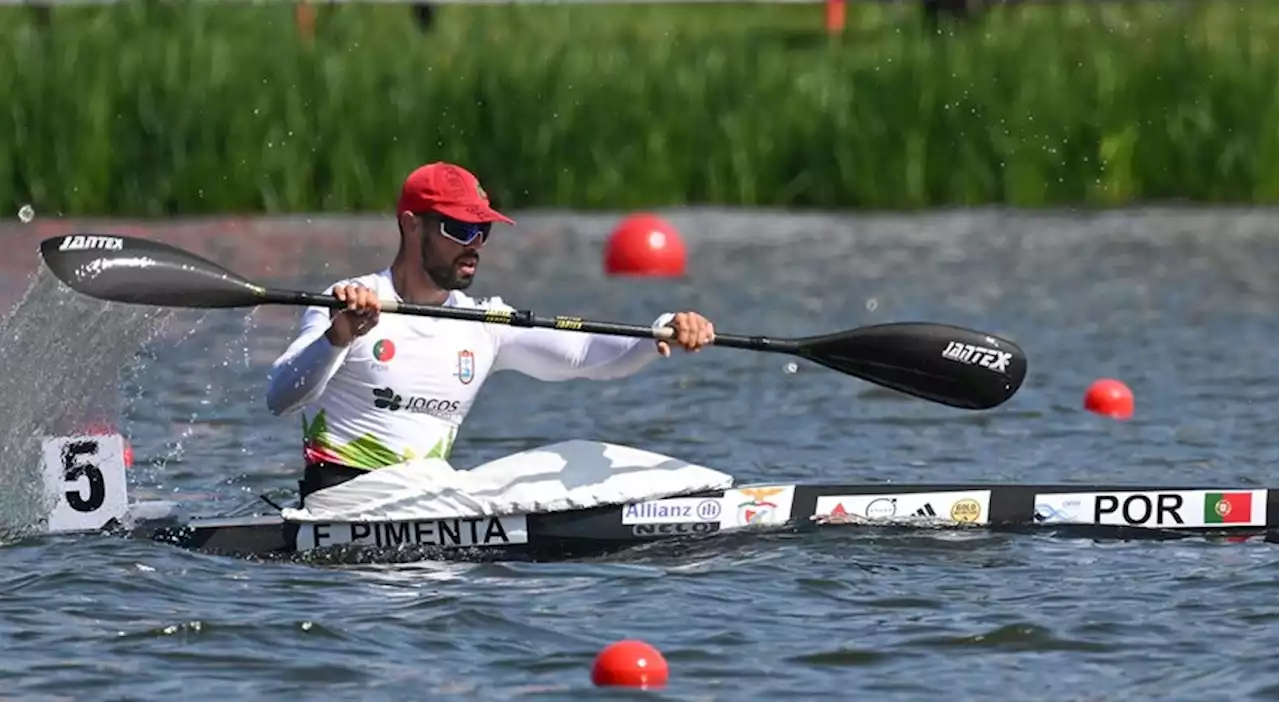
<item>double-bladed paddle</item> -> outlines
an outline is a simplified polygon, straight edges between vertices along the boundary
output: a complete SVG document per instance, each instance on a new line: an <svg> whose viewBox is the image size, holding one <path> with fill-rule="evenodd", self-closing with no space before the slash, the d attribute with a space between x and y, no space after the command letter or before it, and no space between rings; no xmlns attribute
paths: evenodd
<svg viewBox="0 0 1280 702"><path fill-rule="evenodd" d="M966 409L988 409L1004 403L1020 388L1028 369L1025 355L1013 342L989 334L949 325L915 322L879 324L823 335L791 339L717 334L713 345L793 355L874 384L945 405ZM108 301L156 306L206 309L250 307L267 304L343 308L347 304L329 295L264 287L195 254L166 244L141 238L103 234L75 234L44 239L39 250L46 265L62 282L81 294ZM528 311L472 309L381 301L384 312L506 325L668 340L674 335L672 329L585 320L573 316L539 317Z"/></svg>

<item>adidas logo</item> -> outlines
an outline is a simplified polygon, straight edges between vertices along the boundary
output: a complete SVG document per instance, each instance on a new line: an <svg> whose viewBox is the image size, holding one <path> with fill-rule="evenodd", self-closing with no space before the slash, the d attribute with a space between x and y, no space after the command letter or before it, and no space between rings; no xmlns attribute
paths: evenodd
<svg viewBox="0 0 1280 702"><path fill-rule="evenodd" d="M925 517L930 518L938 516L930 503L926 503L924 506L914 512L912 516L921 517Z"/></svg>

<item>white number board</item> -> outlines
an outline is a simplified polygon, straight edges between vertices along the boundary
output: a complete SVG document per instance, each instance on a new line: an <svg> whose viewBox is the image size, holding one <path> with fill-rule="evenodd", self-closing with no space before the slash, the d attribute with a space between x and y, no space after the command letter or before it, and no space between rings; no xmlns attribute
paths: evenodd
<svg viewBox="0 0 1280 702"><path fill-rule="evenodd" d="M43 441L42 450L45 489L53 505L48 517L46 530L50 533L93 531L100 529L113 519L121 519L128 512L126 467L124 460L124 438L119 435L84 435L80 436L47 438Z"/></svg>

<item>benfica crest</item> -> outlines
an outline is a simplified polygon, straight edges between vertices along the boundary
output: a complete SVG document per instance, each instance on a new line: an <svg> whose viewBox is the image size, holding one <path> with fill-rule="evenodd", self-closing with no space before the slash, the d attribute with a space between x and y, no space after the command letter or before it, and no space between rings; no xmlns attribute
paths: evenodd
<svg viewBox="0 0 1280 702"><path fill-rule="evenodd" d="M769 521L769 518L779 506L770 499L783 491L783 488L744 488L739 491L750 499L738 505L737 515L739 525L750 525Z"/></svg>

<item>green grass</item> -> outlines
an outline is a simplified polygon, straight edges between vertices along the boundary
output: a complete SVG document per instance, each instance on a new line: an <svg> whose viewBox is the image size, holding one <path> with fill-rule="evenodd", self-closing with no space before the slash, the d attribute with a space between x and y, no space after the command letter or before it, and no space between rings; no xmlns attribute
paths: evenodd
<svg viewBox="0 0 1280 702"><path fill-rule="evenodd" d="M849 30L837 40L822 33L822 6L444 6L431 33L418 31L405 6L322 6L314 41L299 36L291 6L200 3L58 8L44 27L28 9L0 9L0 123L0 205L33 204L38 213L138 215L386 209L392 206L399 182L414 165L437 159L460 161L480 174L489 191L510 207L621 208L699 203L836 208L903 208L1000 203L1022 206L1099 205L1174 199L1216 203L1277 202L1277 5L1260 1L1034 5L990 11L973 23L930 33L915 6L849 3Z"/></svg>

